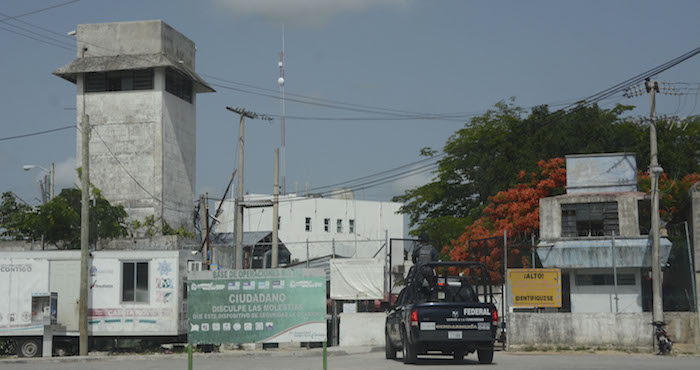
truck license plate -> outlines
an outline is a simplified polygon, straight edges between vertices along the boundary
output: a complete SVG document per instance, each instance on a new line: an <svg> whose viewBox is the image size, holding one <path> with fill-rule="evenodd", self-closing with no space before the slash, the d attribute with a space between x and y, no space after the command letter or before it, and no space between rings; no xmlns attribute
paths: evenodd
<svg viewBox="0 0 700 370"><path fill-rule="evenodd" d="M460 331L449 331L448 334L448 339L462 339L462 332Z"/></svg>

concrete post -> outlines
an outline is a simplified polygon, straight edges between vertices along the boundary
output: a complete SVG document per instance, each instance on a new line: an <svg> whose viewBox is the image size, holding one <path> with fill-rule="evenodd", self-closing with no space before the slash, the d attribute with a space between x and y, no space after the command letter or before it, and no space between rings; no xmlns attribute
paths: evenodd
<svg viewBox="0 0 700 370"><path fill-rule="evenodd" d="M50 168L50 187L49 189L50 193L49 200L53 200L55 192L55 167L53 162L52 161Z"/></svg>
<svg viewBox="0 0 700 370"><path fill-rule="evenodd" d="M693 247L694 267L693 274L695 278L695 283L700 277L700 269L696 259L700 254L700 183L696 183L689 190L688 196L691 203L691 213L689 229L691 229L687 232L691 237L691 243ZM695 288L696 306L696 327L695 344L696 352L700 352L700 310L697 309L700 303L700 289L696 283Z"/></svg>
<svg viewBox="0 0 700 370"><path fill-rule="evenodd" d="M89 238L89 196L90 192L89 173L89 135L90 131L89 118L88 114L83 114L82 118L81 137L82 156L81 179L81 231L80 240L81 250L79 306L79 354L82 356L88 356L88 300Z"/></svg>
<svg viewBox="0 0 700 370"><path fill-rule="evenodd" d="M617 272L615 254L615 233L616 232L612 231L611 248L611 257L612 261L611 262L613 270L614 282L614 292L615 308L615 312L619 314L619 300L618 291Z"/></svg>
<svg viewBox="0 0 700 370"><path fill-rule="evenodd" d="M273 191L273 203L272 226L272 243L271 262L272 268L278 268L278 235L279 201L279 149L275 147L274 153L273 180L274 178Z"/></svg>
<svg viewBox="0 0 700 370"><path fill-rule="evenodd" d="M42 357L52 357L53 341L53 334L52 325L44 325L43 328L42 352Z"/></svg>
<svg viewBox="0 0 700 370"><path fill-rule="evenodd" d="M242 205L243 197L244 151L245 145L244 135L245 129L245 113L241 113L240 118L238 158L238 174L237 195L235 205L236 210L235 227L235 237L236 241L235 252L235 269L241 269L243 265L243 248L242 244L243 238L243 209Z"/></svg>
<svg viewBox="0 0 700 370"><path fill-rule="evenodd" d="M504 230L503 235L503 263L504 267L503 280L503 293L502 295L504 311L503 314L503 325L505 329L508 323L509 325L508 299L508 290L507 269L507 230ZM508 338L506 338L505 348L508 352L510 347Z"/></svg>
<svg viewBox="0 0 700 370"><path fill-rule="evenodd" d="M663 321L663 308L661 286L661 278L662 280L659 252L659 205L658 178L661 172L658 162L655 111L655 95L658 89L658 85L656 81L648 80L646 87L650 94L650 161L651 195L652 208L651 213L652 258L652 278L653 306L653 321Z"/></svg>

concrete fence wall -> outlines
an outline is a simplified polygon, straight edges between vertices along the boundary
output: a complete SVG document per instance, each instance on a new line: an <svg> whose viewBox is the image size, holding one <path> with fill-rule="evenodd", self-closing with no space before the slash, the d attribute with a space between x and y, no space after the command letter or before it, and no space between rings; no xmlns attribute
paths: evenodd
<svg viewBox="0 0 700 370"><path fill-rule="evenodd" d="M539 346L543 345L592 346L652 347L653 337L653 328L650 324L652 320L652 313L510 313L507 331L510 345L528 345ZM665 312L664 319L667 323L666 327L673 343L693 343L697 329L697 314L693 312Z"/></svg>
<svg viewBox="0 0 700 370"><path fill-rule="evenodd" d="M362 313L340 313L339 346L384 346L384 333L386 313L382 312L375 313L366 312Z"/></svg>

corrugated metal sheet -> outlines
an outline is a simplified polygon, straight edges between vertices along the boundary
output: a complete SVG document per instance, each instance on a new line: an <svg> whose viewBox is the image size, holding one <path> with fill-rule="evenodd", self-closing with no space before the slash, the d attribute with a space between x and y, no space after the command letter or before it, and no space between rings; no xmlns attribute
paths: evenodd
<svg viewBox="0 0 700 370"><path fill-rule="evenodd" d="M255 245L264 239L272 233L271 231L260 231L256 232L243 232L243 246L250 246ZM216 245L230 245L235 242L235 233L213 233L210 238L212 243Z"/></svg>
<svg viewBox="0 0 700 370"><path fill-rule="evenodd" d="M594 239L592 240L575 240L557 241L553 243L544 241L540 243L537 252L544 268L612 268L611 249L612 239ZM651 241L646 238L638 238L630 239L615 239L615 258L616 266L620 268L629 267L651 267ZM660 238L660 265L665 265L669 256L672 244L667 238Z"/></svg>
<svg viewBox="0 0 700 370"><path fill-rule="evenodd" d="M330 281L330 261L333 257L332 255L325 256L312 259L309 259L308 266L306 261L296 263L283 268L297 269L312 268L322 268L325 272L327 281ZM335 259L336 258L347 258L336 255Z"/></svg>

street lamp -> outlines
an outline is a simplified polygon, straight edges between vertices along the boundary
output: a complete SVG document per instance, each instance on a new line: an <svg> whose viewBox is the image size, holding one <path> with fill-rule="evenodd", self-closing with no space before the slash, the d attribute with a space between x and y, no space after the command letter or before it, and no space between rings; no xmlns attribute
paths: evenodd
<svg viewBox="0 0 700 370"><path fill-rule="evenodd" d="M54 197L54 172L55 174L54 167L54 163L51 163L50 170L38 165L24 165L23 167L24 171L28 171L32 169L36 168L40 169L49 174L49 200L52 200Z"/></svg>

